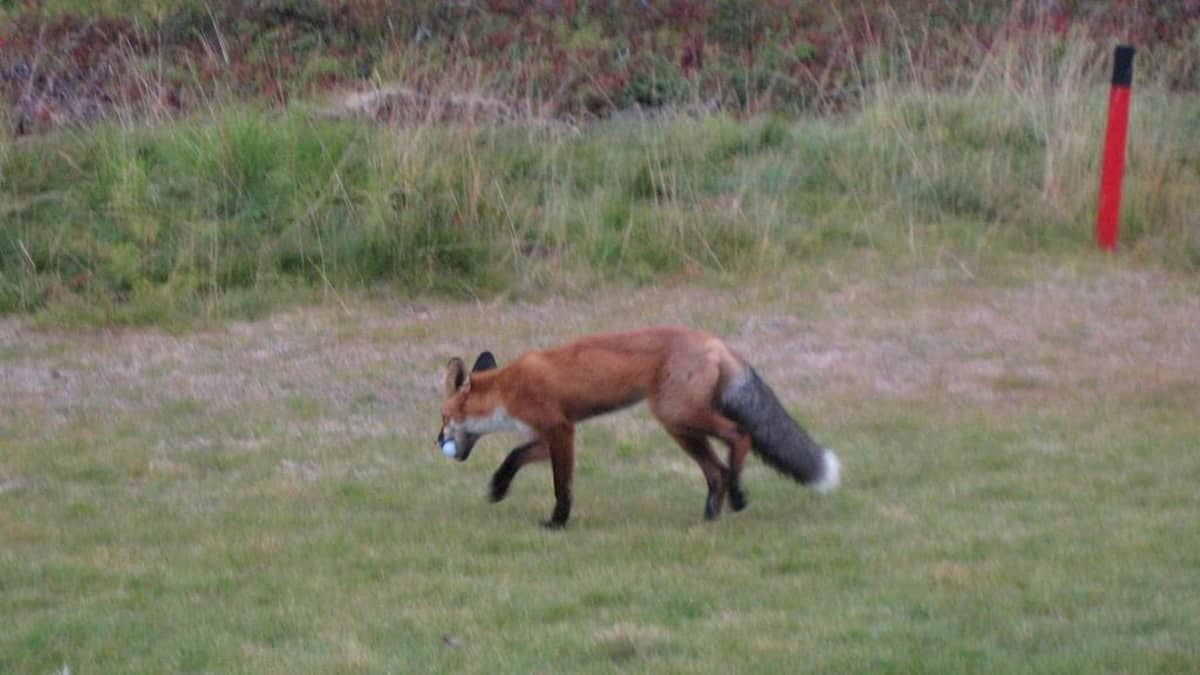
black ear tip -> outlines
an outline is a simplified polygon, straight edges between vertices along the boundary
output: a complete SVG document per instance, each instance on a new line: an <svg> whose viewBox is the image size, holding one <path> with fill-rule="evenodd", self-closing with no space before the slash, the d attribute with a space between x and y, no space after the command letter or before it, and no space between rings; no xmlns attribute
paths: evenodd
<svg viewBox="0 0 1200 675"><path fill-rule="evenodd" d="M475 372L487 370L495 368L497 364L495 357L490 351L483 351L478 357L471 371Z"/></svg>

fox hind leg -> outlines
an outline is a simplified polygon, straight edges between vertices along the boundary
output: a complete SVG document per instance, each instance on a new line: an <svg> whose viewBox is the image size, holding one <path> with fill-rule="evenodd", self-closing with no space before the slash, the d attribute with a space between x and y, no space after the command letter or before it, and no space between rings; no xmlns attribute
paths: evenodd
<svg viewBox="0 0 1200 675"><path fill-rule="evenodd" d="M736 422L716 412L709 412L695 417L690 421L689 427L695 432L718 438L729 447L729 465L724 475L732 509L736 512L744 509L749 503L741 485L740 478L746 457L751 449L752 438L741 430Z"/></svg>
<svg viewBox="0 0 1200 675"><path fill-rule="evenodd" d="M672 431L671 436L699 465L704 475L708 489L704 513L705 520L714 520L719 517L726 492L726 476L728 471L718 458L706 437L701 434Z"/></svg>
<svg viewBox="0 0 1200 675"><path fill-rule="evenodd" d="M730 505L735 512L743 510L748 504L748 500L741 486L740 477L746 458L751 446L751 437L747 434L742 433L735 441L729 444L729 462L728 485Z"/></svg>
<svg viewBox="0 0 1200 675"><path fill-rule="evenodd" d="M705 432L722 440L729 447L729 465L727 477L730 505L735 512L743 510L749 503L741 485L740 478L752 441L750 435L742 431L735 421L716 413L710 413L703 422Z"/></svg>

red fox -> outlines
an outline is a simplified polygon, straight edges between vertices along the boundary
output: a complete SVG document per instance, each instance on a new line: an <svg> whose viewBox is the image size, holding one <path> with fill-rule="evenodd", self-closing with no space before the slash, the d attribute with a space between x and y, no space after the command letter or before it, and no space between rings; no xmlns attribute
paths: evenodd
<svg viewBox="0 0 1200 675"><path fill-rule="evenodd" d="M447 365L441 429L436 440L446 455L465 462L479 437L495 431L516 431L527 440L511 451L492 477L490 499L496 503L504 498L515 475L526 463L551 460L556 504L545 526L558 529L567 523L571 510L575 423L649 399L650 410L672 438L698 463L709 488L703 516L711 520L719 516L726 493L733 511L741 511L748 503L739 480L748 451L753 449L769 466L822 492L837 487L841 468L836 454L817 445L783 407L769 387L749 364L718 338L706 332L679 327L658 327L632 331L590 335L551 349L527 353L501 369L490 351L481 352L469 374L462 359L452 358ZM716 456L708 437L719 438L729 448L728 467Z"/></svg>

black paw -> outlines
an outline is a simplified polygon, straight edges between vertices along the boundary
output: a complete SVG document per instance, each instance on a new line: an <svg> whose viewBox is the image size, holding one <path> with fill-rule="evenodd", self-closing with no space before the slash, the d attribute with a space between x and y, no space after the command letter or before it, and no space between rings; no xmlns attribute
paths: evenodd
<svg viewBox="0 0 1200 675"><path fill-rule="evenodd" d="M714 521L718 519L720 515L721 505L720 500L714 496L706 500L706 506L704 512L704 519L710 521Z"/></svg>
<svg viewBox="0 0 1200 675"><path fill-rule="evenodd" d="M491 503L496 503L502 501L507 495L510 484L506 481L502 482L493 480L490 489L488 497Z"/></svg>
<svg viewBox="0 0 1200 675"><path fill-rule="evenodd" d="M542 522L543 528L557 530L565 527L569 518L571 509L569 502L558 502L552 512L551 517L547 520Z"/></svg>
<svg viewBox="0 0 1200 675"><path fill-rule="evenodd" d="M730 507L736 512L745 509L748 505L748 499L742 491L730 492Z"/></svg>

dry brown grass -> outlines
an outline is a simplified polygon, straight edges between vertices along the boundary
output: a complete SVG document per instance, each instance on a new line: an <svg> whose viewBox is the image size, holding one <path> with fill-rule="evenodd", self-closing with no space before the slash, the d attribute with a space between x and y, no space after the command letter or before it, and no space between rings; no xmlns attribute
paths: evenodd
<svg viewBox="0 0 1200 675"><path fill-rule="evenodd" d="M1086 399L1091 392L1170 390L1200 382L1200 299L1194 280L1185 275L1113 266L1047 269L1028 279L991 284L952 270L902 272L900 277L853 277L831 264L805 289L782 282L738 290L693 286L662 287L532 303L403 304L367 300L287 311L262 321L231 323L176 336L155 329L45 330L20 317L0 321L4 360L0 389L11 424L34 418L50 432L71 413L156 409L168 405L214 417L283 401L307 419L307 428L292 430L326 442L432 433L440 367L451 354L470 357L486 347L506 361L527 350L548 346L588 332L657 323L701 325L722 335L755 364L793 407L803 409L808 401L845 402L885 398L932 398L969 406L1022 406L1053 398Z"/></svg>

